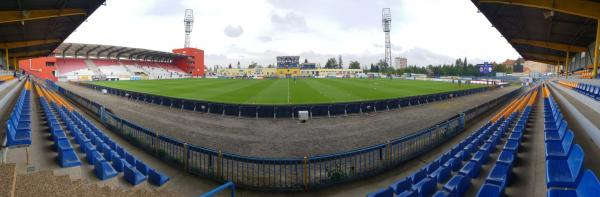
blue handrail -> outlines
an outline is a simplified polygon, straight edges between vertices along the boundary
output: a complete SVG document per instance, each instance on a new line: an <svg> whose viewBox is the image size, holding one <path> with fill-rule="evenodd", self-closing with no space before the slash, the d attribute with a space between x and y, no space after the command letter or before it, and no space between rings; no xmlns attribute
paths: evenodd
<svg viewBox="0 0 600 197"><path fill-rule="evenodd" d="M224 190L228 189L228 187L231 191L231 197L235 197L235 185L233 182L229 181L228 182L206 193L201 195L200 197L212 197Z"/></svg>

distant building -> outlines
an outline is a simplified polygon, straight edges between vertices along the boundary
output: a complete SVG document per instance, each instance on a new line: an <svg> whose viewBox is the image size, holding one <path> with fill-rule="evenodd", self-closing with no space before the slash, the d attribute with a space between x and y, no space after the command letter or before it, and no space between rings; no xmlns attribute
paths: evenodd
<svg viewBox="0 0 600 197"><path fill-rule="evenodd" d="M525 61L523 65L523 72L526 73L533 73L531 72L540 73L546 73L550 71L551 65L546 64L533 61Z"/></svg>
<svg viewBox="0 0 600 197"><path fill-rule="evenodd" d="M394 63L393 68L398 69L402 69L407 68L408 64L407 63L407 58L401 57L397 57L395 58L394 59Z"/></svg>

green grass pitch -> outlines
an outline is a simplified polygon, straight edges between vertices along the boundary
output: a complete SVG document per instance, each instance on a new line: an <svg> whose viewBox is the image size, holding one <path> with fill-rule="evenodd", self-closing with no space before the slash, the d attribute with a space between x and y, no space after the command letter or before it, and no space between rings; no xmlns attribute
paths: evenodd
<svg viewBox="0 0 600 197"><path fill-rule="evenodd" d="M247 104L272 104L276 105L291 104L306 104L329 103L359 101L395 98L446 92L457 90L481 87L484 85L461 85L443 82L390 79L310 79L277 79L255 80L229 79L189 79L167 80L119 81L91 82L95 84L120 89L171 97L226 103Z"/></svg>

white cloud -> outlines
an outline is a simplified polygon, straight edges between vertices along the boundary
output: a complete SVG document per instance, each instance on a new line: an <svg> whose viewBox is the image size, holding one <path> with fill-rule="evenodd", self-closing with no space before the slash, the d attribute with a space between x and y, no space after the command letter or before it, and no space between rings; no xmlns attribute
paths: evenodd
<svg viewBox="0 0 600 197"><path fill-rule="evenodd" d="M425 65L429 64L452 63L455 58L466 57L474 63L478 61L502 61L507 58L515 58L519 56L498 32L476 8L470 1L446 0L330 0L326 1L318 0L257 0L251 1L233 0L208 1L204 0L128 0L126 1L109 1L106 6L101 7L74 33L66 41L73 42L117 45L166 51L183 47L184 39L183 14L185 9L193 9L195 20L191 46L205 50L207 65L226 65L240 61L243 65L254 61L264 64L275 63L275 55L298 55L318 63L324 63L328 57L343 55L345 61L358 60L364 66L383 58L383 48L384 36L381 25L381 9L385 7L392 8L392 27L391 38L394 56L406 56L411 64Z"/></svg>
<svg viewBox="0 0 600 197"><path fill-rule="evenodd" d="M242 27L238 25L237 27L231 26L233 25L229 25L225 27L224 32L226 36L233 38L238 37L243 33L243 29Z"/></svg>

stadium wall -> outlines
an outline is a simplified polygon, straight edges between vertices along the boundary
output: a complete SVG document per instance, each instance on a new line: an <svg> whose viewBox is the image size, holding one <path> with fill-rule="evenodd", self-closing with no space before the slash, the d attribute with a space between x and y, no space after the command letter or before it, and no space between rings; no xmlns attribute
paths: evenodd
<svg viewBox="0 0 600 197"><path fill-rule="evenodd" d="M435 148L464 130L465 123L474 118L518 95L523 88L518 89L484 104L473 107L447 120L439 122L430 127L417 132L411 135L391 140L386 143L378 144L341 153L313 156L308 156L301 158L260 158L243 156L212 149L201 147L151 131L119 117L103 106L53 84L49 82L50 86L56 89L67 98L71 99L93 113L105 125L113 132L158 158L171 165L198 176L220 181L234 181L239 187L261 190L295 191L304 190L313 190L377 175L382 173Z"/></svg>
<svg viewBox="0 0 600 197"><path fill-rule="evenodd" d="M30 74L39 78L43 79L47 79L55 82L59 79L55 75L56 65L56 61L57 61L55 57L40 57L36 58L21 60L18 63L20 68Z"/></svg>

